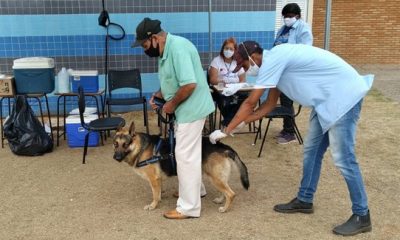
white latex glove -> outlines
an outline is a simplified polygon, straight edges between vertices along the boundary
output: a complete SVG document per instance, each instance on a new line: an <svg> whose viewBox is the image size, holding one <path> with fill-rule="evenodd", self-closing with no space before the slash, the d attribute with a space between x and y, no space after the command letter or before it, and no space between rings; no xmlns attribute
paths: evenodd
<svg viewBox="0 0 400 240"><path fill-rule="evenodd" d="M220 130L216 130L209 135L209 139L212 144L216 144L216 142L223 138L227 137L228 135L223 132Z"/></svg>
<svg viewBox="0 0 400 240"><path fill-rule="evenodd" d="M246 124L243 120L240 124L239 122L239 126L238 124L229 134L232 136L234 136L235 133L240 132L243 127L245 127Z"/></svg>
<svg viewBox="0 0 400 240"><path fill-rule="evenodd" d="M225 87L222 92L222 95L229 96L233 95L238 91L244 86L245 86L246 83L232 83L230 84L226 84Z"/></svg>

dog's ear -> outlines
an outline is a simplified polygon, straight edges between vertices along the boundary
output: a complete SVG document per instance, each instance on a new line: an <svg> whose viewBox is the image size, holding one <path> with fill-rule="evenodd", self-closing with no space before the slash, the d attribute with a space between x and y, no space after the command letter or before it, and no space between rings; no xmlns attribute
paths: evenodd
<svg viewBox="0 0 400 240"><path fill-rule="evenodd" d="M136 135L135 134L135 126L134 121L132 121L129 129L129 134L132 136Z"/></svg>
<svg viewBox="0 0 400 240"><path fill-rule="evenodd" d="M116 132L118 132L122 130L123 128L123 126L119 126L116 130Z"/></svg>

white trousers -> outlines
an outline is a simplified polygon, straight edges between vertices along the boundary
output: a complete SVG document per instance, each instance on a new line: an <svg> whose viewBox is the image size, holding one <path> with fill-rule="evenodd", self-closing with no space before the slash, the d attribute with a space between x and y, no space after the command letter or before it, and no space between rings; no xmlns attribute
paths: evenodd
<svg viewBox="0 0 400 240"><path fill-rule="evenodd" d="M201 155L202 143L202 132L205 122L205 118L191 123L175 124L175 132L176 142L175 153L177 164L177 172L179 184L179 197L177 201L177 206L176 210L182 214L187 216L198 217L200 216L201 206L201 195L205 195L204 185L202 183L202 159Z"/></svg>

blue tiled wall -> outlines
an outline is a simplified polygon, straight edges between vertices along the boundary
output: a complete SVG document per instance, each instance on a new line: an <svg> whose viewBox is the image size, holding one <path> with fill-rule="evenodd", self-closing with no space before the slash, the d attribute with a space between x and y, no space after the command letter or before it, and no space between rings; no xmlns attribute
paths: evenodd
<svg viewBox="0 0 400 240"><path fill-rule="evenodd" d="M110 14L111 21L122 25L128 34L122 41L109 41L109 63L110 69L119 69L138 68L142 71L143 87L146 96L150 96L152 92L159 88L159 83L157 77L157 62L144 56L141 48L129 48L134 38L133 34L136 26L144 17L156 18L161 20L163 29L167 31L187 38L193 42L198 49L205 69L208 65L210 51L215 57L224 39L232 36L236 38L238 42L250 39L258 41L264 48L271 48L273 41L275 18L275 0L248 0L246 5L237 0L228 1L224 0L212 1L211 29L209 29L208 0L196 0L178 1L174 0L158 1L131 1L115 0L106 2L106 7ZM98 14L101 10L100 1L82 0L52 0L22 0L16 1L0 0L0 73L12 74L12 61L17 58L36 56L54 57L56 65L55 69L56 73L63 67L71 68L79 70L98 70L101 75L104 71L105 29L97 25ZM50 94L49 98L51 112L55 113L57 98ZM76 107L75 100L68 101L68 110ZM209 31L212 31L212 49L209 45ZM104 88L104 75L100 76L100 86ZM119 31L115 29L110 29L111 34L118 35ZM36 109L36 103L32 100L32 107Z"/></svg>

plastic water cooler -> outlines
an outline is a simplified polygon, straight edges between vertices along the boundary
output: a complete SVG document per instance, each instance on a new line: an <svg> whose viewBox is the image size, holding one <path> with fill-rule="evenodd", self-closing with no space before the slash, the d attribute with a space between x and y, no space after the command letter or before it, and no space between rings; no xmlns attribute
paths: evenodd
<svg viewBox="0 0 400 240"><path fill-rule="evenodd" d="M16 92L18 94L50 93L54 91L55 82L54 63L54 59L50 58L40 57L30 57L28 58L23 58L17 59L13 61L13 71L15 80Z"/></svg>

